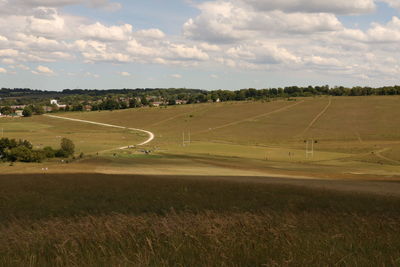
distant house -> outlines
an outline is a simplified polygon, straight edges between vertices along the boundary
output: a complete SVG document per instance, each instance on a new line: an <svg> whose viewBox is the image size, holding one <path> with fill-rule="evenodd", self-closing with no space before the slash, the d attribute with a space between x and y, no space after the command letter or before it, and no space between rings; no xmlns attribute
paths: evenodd
<svg viewBox="0 0 400 267"><path fill-rule="evenodd" d="M53 110L53 108L48 106L43 106L43 110L46 112L52 112Z"/></svg>
<svg viewBox="0 0 400 267"><path fill-rule="evenodd" d="M187 104L187 100L177 100L175 101L176 105L180 105Z"/></svg>
<svg viewBox="0 0 400 267"><path fill-rule="evenodd" d="M85 111L91 111L92 110L92 106L90 105L84 105L83 108Z"/></svg>
<svg viewBox="0 0 400 267"><path fill-rule="evenodd" d="M58 100L52 99L54 100L50 100L50 104L52 105L56 105L59 109L66 109L67 105L62 105L58 103Z"/></svg>
<svg viewBox="0 0 400 267"><path fill-rule="evenodd" d="M165 105L165 103L163 102L154 102L151 104L155 107L159 107L163 105Z"/></svg>
<svg viewBox="0 0 400 267"><path fill-rule="evenodd" d="M23 111L21 110L16 110L15 113L16 116L21 117L23 116Z"/></svg>
<svg viewBox="0 0 400 267"><path fill-rule="evenodd" d="M27 106L25 105L14 105L9 107L11 107L11 109L16 110L22 110Z"/></svg>

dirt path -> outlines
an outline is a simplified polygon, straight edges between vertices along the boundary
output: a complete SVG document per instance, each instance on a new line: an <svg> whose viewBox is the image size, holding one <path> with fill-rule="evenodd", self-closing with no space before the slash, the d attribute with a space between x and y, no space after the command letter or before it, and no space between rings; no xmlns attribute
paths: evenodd
<svg viewBox="0 0 400 267"><path fill-rule="evenodd" d="M212 128L194 133L192 134L198 134L207 132L223 128L236 125L241 123L254 120L281 112L291 108L300 104L304 102L304 100L303 100L294 104L280 108L276 110L266 113L262 114L247 118L242 120L236 121L222 125Z"/></svg>
<svg viewBox="0 0 400 267"><path fill-rule="evenodd" d="M325 114L328 109L331 105L332 101L332 96L331 98L330 96L329 101L326 107L318 114L317 115L309 124L305 130L301 133L301 136L304 136L310 129L320 118L321 116Z"/></svg>
<svg viewBox="0 0 400 267"><path fill-rule="evenodd" d="M381 153L385 152L389 150L389 148L386 148L375 152L375 155L382 159L390 162L397 165L400 165L400 161L394 160L387 157L381 154Z"/></svg>
<svg viewBox="0 0 400 267"><path fill-rule="evenodd" d="M50 115L45 114L44 116L45 116L58 119L62 119L72 121L85 123L97 125L107 127L109 127L121 129L130 130L146 133L149 137L147 140L139 144L136 144L136 146L142 146L147 144L151 142L155 137L153 133L149 131L141 129L131 128L102 123L77 119L74 119L65 117ZM131 146L127 146L123 147L118 148L120 149L126 149L130 147Z"/></svg>

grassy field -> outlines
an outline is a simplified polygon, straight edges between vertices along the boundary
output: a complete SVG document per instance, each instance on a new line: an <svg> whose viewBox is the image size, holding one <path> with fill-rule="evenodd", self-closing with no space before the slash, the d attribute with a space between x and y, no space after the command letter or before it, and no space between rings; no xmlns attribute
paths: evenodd
<svg viewBox="0 0 400 267"><path fill-rule="evenodd" d="M317 265L362 266L394 266L400 263L400 199L358 194L349 194L289 185L235 182L211 177L182 177L74 174L76 175L27 175L0 176L0 213L0 266L211 266L313 266Z"/></svg>
<svg viewBox="0 0 400 267"><path fill-rule="evenodd" d="M138 143L146 138L142 133L138 133L126 130L109 128L88 124L60 120L42 116L36 116L29 118L0 118L0 128L3 128L5 137L20 139L26 139L32 142L36 148L42 148L46 146L51 146L55 148L59 147L61 139L65 137L73 140L76 146L77 153L83 152L86 153L95 153L99 151L110 150L120 147Z"/></svg>
<svg viewBox="0 0 400 267"><path fill-rule="evenodd" d="M62 137L70 138L76 143L77 153L84 152L85 158L66 161L52 160L38 164L0 163L0 266L396 266L400 264L400 121L399 97L334 97L300 98L290 101L218 103L99 112L58 113L61 116L153 131L156 139L146 146L122 150L118 148L143 142L147 137L143 133L41 116L18 119L0 119L5 137L28 139L38 148L49 145L57 148ZM304 142L308 139L316 140L314 157L306 158ZM183 131L187 141L190 131L191 143L182 143ZM142 150L152 150L146 155Z"/></svg>
<svg viewBox="0 0 400 267"><path fill-rule="evenodd" d="M146 108L114 111L70 113L60 114L67 117L149 130L155 133L156 139L145 148L151 149L154 156L172 158L187 156L186 161L193 157L206 157L239 158L259 161L259 165L267 165L273 168L282 164L285 170L291 169L296 170L300 166L311 169L318 168L322 170L336 166L336 171L339 175L352 173L394 176L400 176L400 111L397 107L400 101L398 96L383 97L373 96L369 97L335 97L299 98L294 101L281 100L268 102L242 102L216 103L176 106L165 108ZM5 124L5 132L8 136L25 137L41 144L51 140L58 141L55 137L66 135L77 141L77 148L85 152L92 153L140 142L146 138L140 133L129 133L122 130L80 123L40 117L35 117L16 124ZM139 151L110 151L101 154L107 157L115 153L120 157L133 159L128 165L135 164L135 159L142 153ZM316 141L314 157L306 158L304 140L312 139ZM184 132L186 141L190 133L192 143L182 146Z"/></svg>
<svg viewBox="0 0 400 267"><path fill-rule="evenodd" d="M145 108L113 111L62 113L57 115L73 118L149 130L155 133L155 140L144 148L154 151L148 159L148 167L156 167L151 162L158 158L181 159L182 163L171 166L181 175L188 169L180 170L180 165L186 165L194 157L232 159L257 160L257 173L261 166L270 166L269 172L280 168L284 172L288 170L309 169L312 174L314 169L321 169L320 176L335 166L337 175L347 174L400 176L400 111L397 107L400 101L398 96L383 97L372 96L370 97L335 97L299 98L294 101L279 100L268 102L233 102L175 106L164 108ZM36 146L50 145L57 146L61 137L67 137L75 141L78 152L93 154L99 151L101 156L108 158L116 153L119 158L130 159L124 161L126 173L138 173L131 168L139 158L148 157L139 150L119 151L114 149L123 146L140 143L146 139L145 134L124 130L37 116L32 118L22 119L1 119L1 126L8 137L30 139ZM314 157L306 157L304 140L312 139L316 141ZM184 132L186 142L191 134L191 144L182 145ZM216 168L214 175L219 175L220 169ZM97 164L93 164L92 169L98 169ZM216 167L211 164L208 169Z"/></svg>

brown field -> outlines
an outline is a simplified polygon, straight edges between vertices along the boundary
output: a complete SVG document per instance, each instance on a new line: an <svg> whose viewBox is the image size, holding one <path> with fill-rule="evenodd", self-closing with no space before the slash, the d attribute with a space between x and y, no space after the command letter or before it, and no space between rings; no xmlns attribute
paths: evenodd
<svg viewBox="0 0 400 267"><path fill-rule="evenodd" d="M322 266L396 266L400 264L400 213L400 120L399 97L334 97L300 98L295 101L246 102L205 104L99 112L61 113L55 115L153 131L157 138L147 146L121 150L117 148L143 142L148 137L142 133L41 116L19 119L0 119L5 136L30 140L38 148L48 145L57 147L61 137L68 137L76 143L77 153L85 152L83 159L51 160L38 164L0 163L0 266ZM316 140L314 157L306 158L305 139ZM182 143L183 131L187 139L190 131L191 143ZM152 150L146 155L142 150Z"/></svg>
<svg viewBox="0 0 400 267"><path fill-rule="evenodd" d="M399 198L368 194L379 188L400 187L397 182L338 182L293 180L282 183L276 178L267 179L258 177L242 179L237 177L143 176L87 174L0 175L0 212L0 266L198 266L304 266L327 265L397 266L400 261L400 230ZM349 193L340 193L341 188L352 189ZM370 188L362 193L357 193L360 187Z"/></svg>

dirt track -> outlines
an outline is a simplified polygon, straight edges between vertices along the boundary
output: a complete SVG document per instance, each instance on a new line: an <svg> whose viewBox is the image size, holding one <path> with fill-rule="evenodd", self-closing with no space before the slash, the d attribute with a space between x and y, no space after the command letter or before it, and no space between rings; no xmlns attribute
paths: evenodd
<svg viewBox="0 0 400 267"><path fill-rule="evenodd" d="M139 144L135 144L138 146L146 145L147 144L151 142L155 137L153 133L149 131L141 129L131 128L120 126L113 125L109 124L101 123L91 121L76 119L69 118L65 117L50 115L45 114L44 116L45 116L58 119L62 119L72 121L85 123L97 125L101 126L108 127L123 129L127 129L129 130L142 132L147 134L149 137L147 140ZM126 149L130 147L131 146L125 146L118 149Z"/></svg>

